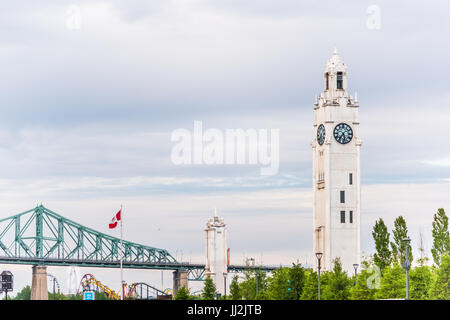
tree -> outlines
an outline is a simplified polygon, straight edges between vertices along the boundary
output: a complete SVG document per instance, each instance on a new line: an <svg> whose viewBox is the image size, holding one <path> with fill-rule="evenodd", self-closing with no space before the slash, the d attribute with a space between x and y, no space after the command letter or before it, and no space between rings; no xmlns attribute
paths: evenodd
<svg viewBox="0 0 450 320"><path fill-rule="evenodd" d="M217 292L216 289L215 285L213 281L210 277L207 277L205 281L204 286L202 293L202 296L204 300L214 300L216 297Z"/></svg>
<svg viewBox="0 0 450 320"><path fill-rule="evenodd" d="M409 274L410 286L410 298L414 300L424 300L429 298L429 293L431 286L433 278L431 269L427 266L421 265L423 266L418 266L412 269Z"/></svg>
<svg viewBox="0 0 450 320"><path fill-rule="evenodd" d="M318 273L312 270L307 270L306 273L305 282L300 299L303 300L318 300ZM327 285L329 278L330 271L322 271L320 276L321 286L321 298L323 291L323 287Z"/></svg>
<svg viewBox="0 0 450 320"><path fill-rule="evenodd" d="M297 264L293 263L293 265L289 270L290 285L293 297L295 300L299 300L302 294L304 285L305 285L305 269L298 262Z"/></svg>
<svg viewBox="0 0 450 320"><path fill-rule="evenodd" d="M439 269L436 270L436 275L433 282L430 292L430 296L432 299L445 300L450 300L450 255L445 254L441 256L441 261Z"/></svg>
<svg viewBox="0 0 450 320"><path fill-rule="evenodd" d="M273 275L269 280L267 291L268 296L272 299L277 300L294 300L294 295L291 286L291 281L289 275L290 275L289 268L280 268L274 271Z"/></svg>
<svg viewBox="0 0 450 320"><path fill-rule="evenodd" d="M333 267L333 271L329 274L329 278L326 285L324 285L323 296L324 300L348 300L350 297L350 290L352 283L351 279L347 275L346 271L343 271L341 262L339 258L336 258L333 262L334 266Z"/></svg>
<svg viewBox="0 0 450 320"><path fill-rule="evenodd" d="M448 223L448 218L445 213L444 209L439 208L437 213L434 215L434 219L432 224L432 228L433 244L431 251L434 262L438 267L440 264L441 256L444 254L450 254L450 239Z"/></svg>
<svg viewBox="0 0 450 320"><path fill-rule="evenodd" d="M405 273L402 267L398 263L394 263L394 265L386 267L381 279L380 289L375 293L375 299L388 299L405 298L406 294L406 282Z"/></svg>
<svg viewBox="0 0 450 320"><path fill-rule="evenodd" d="M244 271L244 281L243 281L239 284L240 288L240 291L245 301L246 300L254 300L256 297L256 280L255 271L249 268Z"/></svg>
<svg viewBox="0 0 450 320"><path fill-rule="evenodd" d="M238 275L235 275L232 280L231 284L230 285L230 291L231 299L234 300L241 300L242 298L242 296L238 280Z"/></svg>
<svg viewBox="0 0 450 320"><path fill-rule="evenodd" d="M317 272L311 271L313 270L308 270L306 273L305 285L304 285L302 294L301 299L302 300L317 300L318 298L318 277Z"/></svg>
<svg viewBox="0 0 450 320"><path fill-rule="evenodd" d="M410 264L412 263L413 259L411 246L409 243L407 244L402 240L408 237L408 232L405 219L400 215L394 222L394 228L393 232L394 242L391 242L392 254L394 264L396 262L401 265L406 259L406 246L408 246L408 258Z"/></svg>
<svg viewBox="0 0 450 320"><path fill-rule="evenodd" d="M31 300L31 287L28 285L25 287L19 292L17 294L13 299L14 300Z"/></svg>
<svg viewBox="0 0 450 320"><path fill-rule="evenodd" d="M389 239L390 235L388 231L387 227L381 217L375 224L372 234L375 244L376 252L373 257L374 263L382 270L391 264L391 252L389 248Z"/></svg>
<svg viewBox="0 0 450 320"><path fill-rule="evenodd" d="M192 298L190 294L190 293L189 289L184 286L182 286L176 293L174 299L177 300L191 300Z"/></svg>

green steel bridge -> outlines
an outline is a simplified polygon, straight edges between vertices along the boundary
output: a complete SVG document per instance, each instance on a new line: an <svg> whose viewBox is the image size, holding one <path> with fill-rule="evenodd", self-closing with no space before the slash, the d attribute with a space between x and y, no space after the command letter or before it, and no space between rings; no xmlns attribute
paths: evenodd
<svg viewBox="0 0 450 320"><path fill-rule="evenodd" d="M0 263L37 265L48 266L69 266L74 265L84 267L120 268L120 239L97 231L79 224L60 215L40 205L35 208L7 218L0 219ZM181 270L188 271L189 280L203 280L205 272L205 265L177 261L167 250L134 243L122 239L123 255L123 268L136 269ZM258 269L269 272L278 268L273 266L228 266L229 272L239 272L250 269Z"/></svg>

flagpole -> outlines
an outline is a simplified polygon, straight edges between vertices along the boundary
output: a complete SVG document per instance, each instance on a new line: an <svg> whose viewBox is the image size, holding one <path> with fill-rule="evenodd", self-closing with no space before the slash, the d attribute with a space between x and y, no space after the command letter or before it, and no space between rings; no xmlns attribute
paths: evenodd
<svg viewBox="0 0 450 320"><path fill-rule="evenodd" d="M121 285L122 291L121 300L124 300L124 294L123 275L123 246L122 241L123 233L123 229L122 225L123 217L122 205L121 204L120 215L120 244L121 248L120 263L121 281Z"/></svg>

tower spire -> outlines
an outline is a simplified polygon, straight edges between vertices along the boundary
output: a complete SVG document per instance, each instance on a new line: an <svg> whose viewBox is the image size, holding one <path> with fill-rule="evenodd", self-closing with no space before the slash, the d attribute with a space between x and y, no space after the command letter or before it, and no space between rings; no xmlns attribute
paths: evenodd
<svg viewBox="0 0 450 320"><path fill-rule="evenodd" d="M325 88L324 92L327 103L334 104L339 104L342 98L349 98L347 91L347 67L338 54L336 46L331 57L326 64L324 74L325 84Z"/></svg>

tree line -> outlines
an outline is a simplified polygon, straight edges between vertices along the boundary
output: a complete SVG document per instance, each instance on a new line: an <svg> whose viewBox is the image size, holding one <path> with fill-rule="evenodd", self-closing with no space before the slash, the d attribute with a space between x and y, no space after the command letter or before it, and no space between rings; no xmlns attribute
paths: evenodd
<svg viewBox="0 0 450 320"><path fill-rule="evenodd" d="M385 223L381 218L376 221L372 231L375 253L362 261L361 269L357 276L347 274L343 269L339 258L335 258L332 270L321 271L321 299L334 300L404 299L406 295L406 280L404 266L405 261L414 262L409 273L410 299L429 299L450 300L450 240L448 218L444 210L440 207L434 215L432 225L432 232L433 242L431 250L432 261L428 258L422 244L419 247L420 257L414 260L410 243L403 240L409 236L405 219L401 216L395 218L392 238ZM173 298L179 300L201 299L205 300L222 299L245 300L313 300L318 299L318 277L317 272L298 263L293 263L291 267L283 267L276 270L269 276L261 270L247 269L242 276L235 275L230 285L229 295L218 297L216 288L212 279L206 277L203 289L200 295L192 295L187 287L181 287ZM73 295L55 294L49 292L49 300L82 300L82 294ZM31 295L31 286L27 286L14 297L8 298L18 300L29 300ZM107 295L101 292L95 292L95 300L108 299Z"/></svg>
<svg viewBox="0 0 450 320"><path fill-rule="evenodd" d="M405 219L401 216L395 218L392 238L385 223L381 218L376 221L372 233L375 250L374 254L363 259L360 272L356 275L349 275L343 270L339 257L334 260L332 270L321 271L321 299L332 300L405 299L406 293L405 261L409 261L412 266L409 271L409 289L410 299L421 300L431 299L450 300L450 242L448 218L443 208L439 208L433 218L432 229L433 244L431 249L432 265L421 243L419 247L420 257L414 260L410 242L404 241L408 236L408 231ZM314 270L304 267L298 263L293 263L291 267L283 267L276 270L269 276L260 270L247 270L241 277L235 275L230 285L229 294L219 299L246 300L312 300L318 299L318 275ZM174 298L179 300L198 299L208 300L217 299L217 293L212 279L207 278L201 295L193 296L185 286L177 292Z"/></svg>

